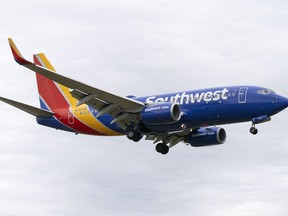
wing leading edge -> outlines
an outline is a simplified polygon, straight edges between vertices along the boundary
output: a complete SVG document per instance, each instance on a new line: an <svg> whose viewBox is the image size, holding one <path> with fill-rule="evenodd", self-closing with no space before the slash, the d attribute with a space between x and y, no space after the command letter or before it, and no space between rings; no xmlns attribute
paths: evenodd
<svg viewBox="0 0 288 216"><path fill-rule="evenodd" d="M137 114L142 110L145 105L141 102L132 99L119 96L110 93L96 88L72 79L56 73L47 69L37 65L27 60L22 56L20 52L11 38L8 38L9 42L15 61L21 65L43 76L67 87L72 89L70 93L73 97L79 100L78 105L86 104L94 108L99 111L98 117L104 114L109 114L115 119L110 123L116 123L124 130L131 125L134 121L137 121Z"/></svg>

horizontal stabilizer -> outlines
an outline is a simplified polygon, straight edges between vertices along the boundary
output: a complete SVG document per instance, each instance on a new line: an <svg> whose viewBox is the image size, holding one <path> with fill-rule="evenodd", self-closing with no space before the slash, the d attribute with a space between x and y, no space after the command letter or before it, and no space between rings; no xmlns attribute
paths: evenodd
<svg viewBox="0 0 288 216"><path fill-rule="evenodd" d="M0 97L0 100L19 109L28 113L35 116L36 117L48 118L53 116L54 114L55 113L44 110L25 104L15 101L11 100L6 98Z"/></svg>

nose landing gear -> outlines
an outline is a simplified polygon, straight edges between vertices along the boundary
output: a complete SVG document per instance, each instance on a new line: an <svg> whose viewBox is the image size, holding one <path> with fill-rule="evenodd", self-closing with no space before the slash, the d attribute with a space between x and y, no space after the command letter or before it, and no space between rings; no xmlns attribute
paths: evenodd
<svg viewBox="0 0 288 216"><path fill-rule="evenodd" d="M252 125L249 131L250 131L251 134L256 135L258 133L258 129L255 128L255 124L258 124L270 121L271 119L270 117L266 115L262 115L262 116L252 118Z"/></svg>
<svg viewBox="0 0 288 216"><path fill-rule="evenodd" d="M249 131L250 131L251 134L256 135L258 133L258 129L256 127L255 129L255 124L252 124L252 125Z"/></svg>

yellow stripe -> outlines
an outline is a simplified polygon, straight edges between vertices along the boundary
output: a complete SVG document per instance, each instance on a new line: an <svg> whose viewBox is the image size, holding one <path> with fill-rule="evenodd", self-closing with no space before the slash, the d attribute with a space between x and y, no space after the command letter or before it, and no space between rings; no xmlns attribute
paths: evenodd
<svg viewBox="0 0 288 216"><path fill-rule="evenodd" d="M70 104L72 106L76 106L77 101L78 100L72 97L68 88L60 84L58 84L58 85L64 94L66 98ZM52 65L48 60L44 54L42 53L38 54L39 57L44 64L46 68L55 72L56 72L56 71Z"/></svg>
<svg viewBox="0 0 288 216"><path fill-rule="evenodd" d="M85 124L92 128L93 129L103 134L112 136L121 135L123 134L121 134L112 130L108 128L94 117L91 113L87 105L85 104L84 104L77 107L71 107L71 110L75 117Z"/></svg>
<svg viewBox="0 0 288 216"><path fill-rule="evenodd" d="M114 136L115 135L123 135L119 133L112 130L104 125L93 116L90 112L86 104L76 107L77 101L78 103L77 99L76 99L71 96L69 88L66 87L60 84L58 84L58 85L62 91L69 103L71 107L70 107L72 112L76 118L80 120L80 121L94 130L106 135ZM43 53L41 53L37 55L41 60L44 64L47 69L57 72L54 68Z"/></svg>

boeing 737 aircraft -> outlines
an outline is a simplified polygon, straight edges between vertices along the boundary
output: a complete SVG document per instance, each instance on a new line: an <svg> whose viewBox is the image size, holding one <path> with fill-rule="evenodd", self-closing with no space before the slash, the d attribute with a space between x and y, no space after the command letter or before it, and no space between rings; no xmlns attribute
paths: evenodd
<svg viewBox="0 0 288 216"><path fill-rule="evenodd" d="M118 135L125 135L131 140L138 142L144 135L146 140L152 140L156 146L156 151L163 154L167 154L170 148L181 142L196 147L216 145L225 143L226 137L226 131L218 125L252 121L251 134L257 134L256 124L269 121L271 116L288 107L288 99L267 88L252 86L231 86L179 92L168 94L139 97L122 97L96 88L58 74L43 53L34 55L34 63L23 58L13 41L9 37L9 42L15 61L21 65L35 72L37 80L41 109L5 98L0 96L0 100L35 116L39 124L57 129L76 133L113 136Z"/></svg>

